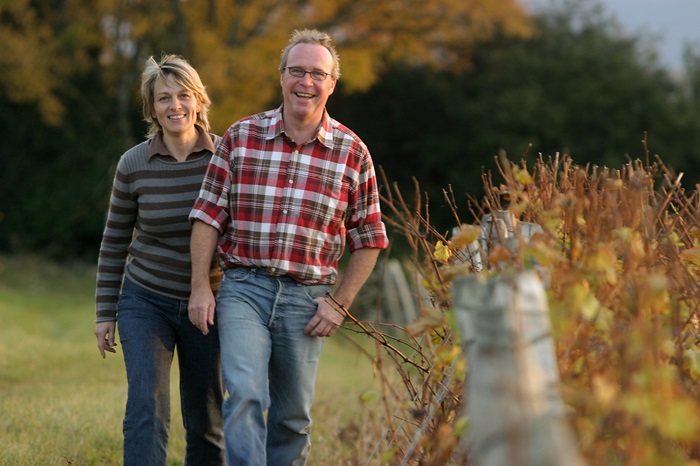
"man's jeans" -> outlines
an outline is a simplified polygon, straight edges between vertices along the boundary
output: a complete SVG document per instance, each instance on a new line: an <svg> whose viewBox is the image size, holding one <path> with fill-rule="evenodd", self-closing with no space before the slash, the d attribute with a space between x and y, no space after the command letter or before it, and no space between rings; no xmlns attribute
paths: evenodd
<svg viewBox="0 0 700 466"><path fill-rule="evenodd" d="M329 286L304 286L288 277L272 277L255 268L233 268L225 271L217 299L217 310L224 382L229 395L224 404L224 414L227 461L229 465L273 466L305 465L310 449L311 411L317 367L323 344L323 338L304 335L304 328L318 308L313 299L325 295Z"/></svg>
<svg viewBox="0 0 700 466"><path fill-rule="evenodd" d="M120 297L117 316L118 331L125 360L128 384L128 396L123 426L124 436L124 465L165 465L170 418L170 370L176 345L180 375L180 392L183 421L186 433L185 465L224 465L223 423L221 409L223 398L219 345L216 325L206 337L188 320L187 301L166 297L147 290L125 278Z"/></svg>

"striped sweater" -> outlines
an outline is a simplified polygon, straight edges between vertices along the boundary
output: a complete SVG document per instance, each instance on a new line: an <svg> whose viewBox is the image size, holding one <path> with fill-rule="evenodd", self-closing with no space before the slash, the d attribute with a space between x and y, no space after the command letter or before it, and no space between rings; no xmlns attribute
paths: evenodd
<svg viewBox="0 0 700 466"><path fill-rule="evenodd" d="M190 241L191 227L188 216L200 189L212 153L206 150L190 156L185 162L177 162L173 159L156 156L148 157L148 147L155 139L150 139L137 145L123 154L118 163L111 195L109 209L98 260L96 298L96 322L112 321L116 320L118 298L124 276L153 292L177 299L189 299L191 279ZM220 141L218 136L210 135L215 145Z"/></svg>

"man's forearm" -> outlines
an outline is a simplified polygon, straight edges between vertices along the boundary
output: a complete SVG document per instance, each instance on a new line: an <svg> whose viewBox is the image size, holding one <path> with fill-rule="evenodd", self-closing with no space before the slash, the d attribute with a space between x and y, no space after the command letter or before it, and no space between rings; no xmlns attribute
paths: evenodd
<svg viewBox="0 0 700 466"><path fill-rule="evenodd" d="M357 294L373 270L381 250L379 249L370 249L367 248L354 251L351 255L343 277L333 298L347 310L354 300Z"/></svg>
<svg viewBox="0 0 700 466"><path fill-rule="evenodd" d="M218 242L219 232L215 228L200 221L195 221L193 227L191 235L190 246L192 269L191 285L193 289L202 286L210 286L209 278L213 256Z"/></svg>

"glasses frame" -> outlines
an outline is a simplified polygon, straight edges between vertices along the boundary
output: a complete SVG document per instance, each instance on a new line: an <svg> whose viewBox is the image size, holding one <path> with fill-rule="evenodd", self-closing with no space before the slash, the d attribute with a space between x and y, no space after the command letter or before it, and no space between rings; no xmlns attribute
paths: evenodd
<svg viewBox="0 0 700 466"><path fill-rule="evenodd" d="M303 78L308 73L313 81L324 81L328 76L332 76L332 74L319 70L315 70L309 71L297 66L290 67L285 67L284 70L287 70L292 77ZM301 73L298 75L293 73Z"/></svg>

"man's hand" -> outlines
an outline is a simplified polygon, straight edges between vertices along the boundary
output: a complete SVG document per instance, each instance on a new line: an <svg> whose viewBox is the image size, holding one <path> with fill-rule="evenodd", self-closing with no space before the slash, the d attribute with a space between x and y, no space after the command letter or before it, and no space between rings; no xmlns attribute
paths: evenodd
<svg viewBox="0 0 700 466"><path fill-rule="evenodd" d="M304 333L311 336L329 337L333 335L343 322L345 318L345 311L330 298L322 297L315 300L318 305L317 311L304 329Z"/></svg>
<svg viewBox="0 0 700 466"><path fill-rule="evenodd" d="M109 322L100 322L96 324L94 332L97 339L97 345L103 360L106 356L106 352L116 353L115 346L118 346L115 342L115 336L116 322L111 321Z"/></svg>
<svg viewBox="0 0 700 466"><path fill-rule="evenodd" d="M328 297L317 298L318 307L317 311L305 328L304 333L313 336L332 336L345 319L347 312L361 287L369 276L375 264L380 251L379 249L356 249L351 255L344 276L332 298Z"/></svg>
<svg viewBox="0 0 700 466"><path fill-rule="evenodd" d="M193 289L188 304L188 312L189 318L193 325L202 331L205 336L209 333L209 326L214 325L214 321L216 301L213 293L210 287L206 286L199 289Z"/></svg>

